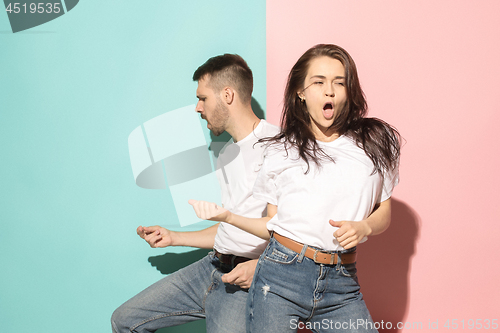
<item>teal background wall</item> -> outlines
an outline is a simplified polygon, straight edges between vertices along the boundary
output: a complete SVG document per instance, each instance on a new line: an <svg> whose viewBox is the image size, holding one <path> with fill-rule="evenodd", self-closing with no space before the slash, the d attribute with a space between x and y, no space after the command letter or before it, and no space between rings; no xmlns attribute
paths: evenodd
<svg viewBox="0 0 500 333"><path fill-rule="evenodd" d="M159 225L180 229L168 190L145 190L135 185L129 161L127 138L132 130L157 115L195 102L196 83L191 80L193 71L211 56L226 53L238 53L245 58L254 72L255 83L254 98L263 109L266 103L265 1L179 1L151 0L146 2L81 0L68 14L34 28L13 34L6 13L0 11L0 173L1 177L0 194L0 324L2 332L111 332L109 318L116 307L172 270L204 254L199 252L183 255L173 254L192 251L188 248L152 249L134 233L138 225ZM160 332L204 332L204 323L197 323L182 327L165 329ZM200 223L189 228L201 228Z"/></svg>

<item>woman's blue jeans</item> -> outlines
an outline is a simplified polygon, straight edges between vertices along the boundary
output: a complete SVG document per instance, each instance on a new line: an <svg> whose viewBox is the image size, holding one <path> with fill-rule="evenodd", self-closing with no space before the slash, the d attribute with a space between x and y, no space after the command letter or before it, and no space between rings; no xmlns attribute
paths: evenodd
<svg viewBox="0 0 500 333"><path fill-rule="evenodd" d="M373 327L373 323L362 296L356 273L356 264L338 265L330 265L318 264L303 255L288 249L272 238L269 244L258 263L247 303L247 333L254 333L271 332L275 333L288 332L296 332L298 328L308 328L314 332L378 332ZM348 253L354 249L343 251Z"/></svg>

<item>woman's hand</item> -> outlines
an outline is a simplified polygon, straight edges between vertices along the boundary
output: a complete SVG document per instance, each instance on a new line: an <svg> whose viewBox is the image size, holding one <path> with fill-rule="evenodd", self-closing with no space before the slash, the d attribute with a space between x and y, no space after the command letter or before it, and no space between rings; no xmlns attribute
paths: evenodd
<svg viewBox="0 0 500 333"><path fill-rule="evenodd" d="M347 250L356 246L360 243L363 238L370 235L372 231L368 224L365 220L357 222L353 221L338 221L329 220L329 223L334 227L338 227L338 229L332 234L337 240L342 247Z"/></svg>
<svg viewBox="0 0 500 333"><path fill-rule="evenodd" d="M370 216L363 220L358 222L352 221L343 221L337 222L330 220L329 222L332 226L340 228L334 232L333 235L341 245L346 249L351 248L359 244L362 239L367 236L380 234L388 228L391 222L391 197L376 205L376 206Z"/></svg>
<svg viewBox="0 0 500 333"><path fill-rule="evenodd" d="M228 210L221 207L214 203L209 202L205 201L199 201L191 199L187 202L192 205L194 210L195 210L196 214L200 219L224 222L227 222L231 214Z"/></svg>

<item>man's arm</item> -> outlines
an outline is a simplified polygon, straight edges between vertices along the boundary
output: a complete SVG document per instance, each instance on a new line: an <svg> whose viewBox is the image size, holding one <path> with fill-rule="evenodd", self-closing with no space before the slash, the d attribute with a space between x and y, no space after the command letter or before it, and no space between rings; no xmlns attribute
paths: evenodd
<svg viewBox="0 0 500 333"><path fill-rule="evenodd" d="M352 221L335 221L331 220L329 221L332 226L340 228L333 233L333 234L339 243L346 249L351 248L359 244L359 242L366 236L382 234L389 226L391 221L391 199L389 198L378 205L369 217L364 220L356 222Z"/></svg>
<svg viewBox="0 0 500 333"><path fill-rule="evenodd" d="M219 225L218 223L201 231L183 232L177 232L169 230L159 226L141 227L140 225L137 229L137 234L147 242L152 248L161 248L171 246L186 246L209 249L213 249L215 237Z"/></svg>

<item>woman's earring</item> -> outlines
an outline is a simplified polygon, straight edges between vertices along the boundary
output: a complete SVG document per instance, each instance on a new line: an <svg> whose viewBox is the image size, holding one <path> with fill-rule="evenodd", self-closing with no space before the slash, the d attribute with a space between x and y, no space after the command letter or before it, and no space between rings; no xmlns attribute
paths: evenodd
<svg viewBox="0 0 500 333"><path fill-rule="evenodd" d="M302 103L305 102L305 98L301 97L298 98L300 99Z"/></svg>

